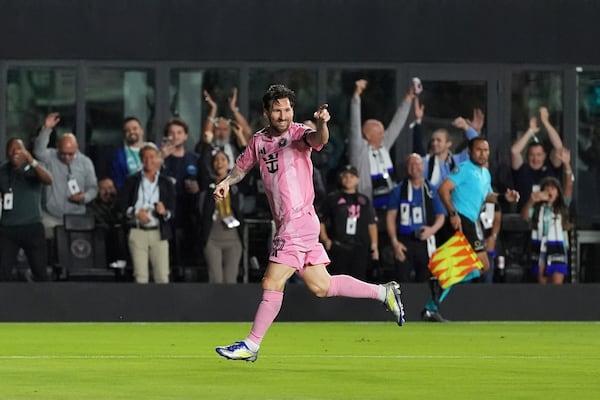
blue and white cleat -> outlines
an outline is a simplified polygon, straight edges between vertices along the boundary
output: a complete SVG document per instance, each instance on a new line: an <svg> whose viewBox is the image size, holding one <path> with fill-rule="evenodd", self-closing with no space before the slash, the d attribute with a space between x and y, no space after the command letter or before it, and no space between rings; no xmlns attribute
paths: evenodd
<svg viewBox="0 0 600 400"><path fill-rule="evenodd" d="M387 310L391 312L394 316L399 326L402 326L404 322L404 310L403 305L401 301L400 295L401 293L400 286L396 281L392 281L382 285L386 288L386 297L383 303Z"/></svg>
<svg viewBox="0 0 600 400"><path fill-rule="evenodd" d="M223 357L232 360L242 360L250 362L255 362L257 359L258 351L253 351L248 348L244 341L239 341L227 346L220 346L215 349L218 354Z"/></svg>

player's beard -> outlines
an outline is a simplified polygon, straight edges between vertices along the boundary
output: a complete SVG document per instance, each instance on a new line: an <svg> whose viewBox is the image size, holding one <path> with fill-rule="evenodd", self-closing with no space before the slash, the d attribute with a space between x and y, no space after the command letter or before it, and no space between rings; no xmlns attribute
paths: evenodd
<svg viewBox="0 0 600 400"><path fill-rule="evenodd" d="M291 124L291 121L287 120L278 120L274 121L271 121L271 132L275 135L273 136L278 136L288 131Z"/></svg>

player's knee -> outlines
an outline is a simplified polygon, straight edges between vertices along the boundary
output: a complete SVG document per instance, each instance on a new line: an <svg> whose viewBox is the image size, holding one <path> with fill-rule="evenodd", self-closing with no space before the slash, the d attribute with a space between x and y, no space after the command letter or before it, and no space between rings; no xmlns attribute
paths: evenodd
<svg viewBox="0 0 600 400"><path fill-rule="evenodd" d="M324 285L320 284L316 284L315 283L308 285L309 290L316 296L316 297L321 298L327 297L328 290L329 288Z"/></svg>
<svg viewBox="0 0 600 400"><path fill-rule="evenodd" d="M280 282L271 278L265 276L262 280L262 286L263 290L275 291L279 291L283 292L285 284L285 282Z"/></svg>

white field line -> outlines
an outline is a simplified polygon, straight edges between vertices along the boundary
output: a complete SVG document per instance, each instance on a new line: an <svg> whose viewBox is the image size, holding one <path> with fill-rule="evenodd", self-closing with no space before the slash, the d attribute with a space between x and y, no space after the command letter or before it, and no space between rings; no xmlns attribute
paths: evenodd
<svg viewBox="0 0 600 400"><path fill-rule="evenodd" d="M429 359L452 360L456 359L489 360L591 360L600 359L600 356L556 355L424 355L331 355L310 355L261 355L261 359L267 358L280 359L307 359L311 358L320 359L389 359L408 360ZM218 355L166 355L161 355L0 355L0 361L13 360L123 360L184 359L208 359L210 358L219 359Z"/></svg>

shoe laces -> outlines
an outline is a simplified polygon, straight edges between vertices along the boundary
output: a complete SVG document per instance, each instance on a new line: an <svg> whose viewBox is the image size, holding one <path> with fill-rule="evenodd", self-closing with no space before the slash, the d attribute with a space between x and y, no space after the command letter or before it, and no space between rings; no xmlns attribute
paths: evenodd
<svg viewBox="0 0 600 400"><path fill-rule="evenodd" d="M242 340L231 345L227 348L230 351L234 351L240 349L248 349L248 348L244 342Z"/></svg>

